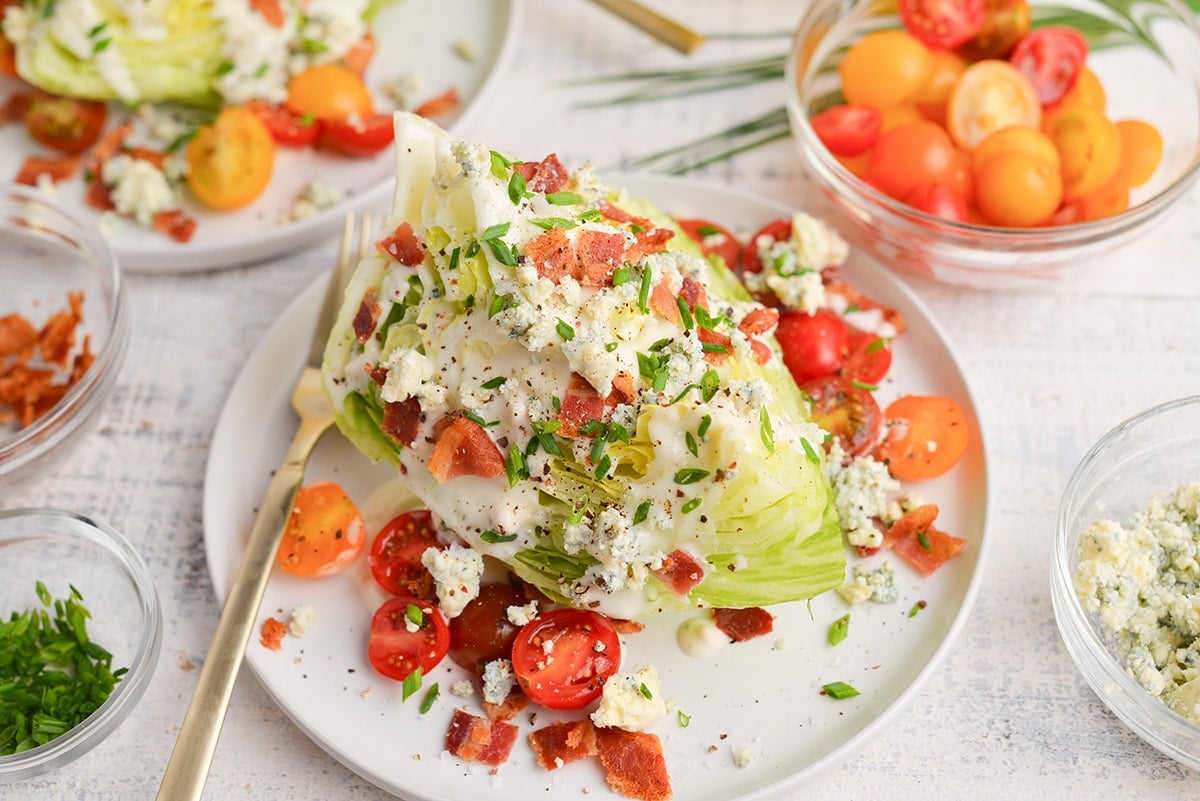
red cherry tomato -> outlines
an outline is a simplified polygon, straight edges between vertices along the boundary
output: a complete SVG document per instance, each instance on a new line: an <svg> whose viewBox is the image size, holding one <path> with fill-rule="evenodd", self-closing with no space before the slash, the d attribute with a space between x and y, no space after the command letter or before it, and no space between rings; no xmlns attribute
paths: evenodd
<svg viewBox="0 0 1200 801"><path fill-rule="evenodd" d="M1030 31L1018 41L1010 57L1010 63L1030 81L1040 102L1045 106L1058 101L1072 88L1084 64L1088 51L1087 41L1078 30L1065 26L1047 26Z"/></svg>
<svg viewBox="0 0 1200 801"><path fill-rule="evenodd" d="M419 667L423 674L432 670L446 654L450 643L448 627L440 611L429 601L410 596L395 596L382 604L372 617L368 645L369 663L382 675L400 681L404 680Z"/></svg>
<svg viewBox="0 0 1200 801"><path fill-rule="evenodd" d="M953 49L965 43L977 34L983 26L986 14L984 0L899 0L899 13L905 28L914 36L930 47L936 49Z"/></svg>
<svg viewBox="0 0 1200 801"><path fill-rule="evenodd" d="M41 144L63 153L76 155L84 152L99 140L107 119L107 106L103 102L53 96L38 92L30 100L25 115L25 122L30 136Z"/></svg>
<svg viewBox="0 0 1200 801"><path fill-rule="evenodd" d="M869 392L856 386L846 378L838 376L829 376L804 383L800 388L812 399L812 419L824 429L838 439L847 456L860 456L870 452L878 440L882 422L882 415L877 403Z"/></svg>
<svg viewBox="0 0 1200 801"><path fill-rule="evenodd" d="M519 630L507 617L508 606L524 606L529 601L521 590L509 583L491 583L481 586L479 595L468 603L461 613L449 621L450 641L449 657L457 664L467 670L480 674L487 663L499 658L510 658L513 642Z"/></svg>
<svg viewBox="0 0 1200 801"><path fill-rule="evenodd" d="M853 156L864 152L874 145L882 132L884 123L884 114L879 108L866 104L854 105L841 104L831 107L813 116L810 121L815 133L821 141L832 153L842 156Z"/></svg>
<svg viewBox="0 0 1200 801"><path fill-rule="evenodd" d="M892 351L887 341L875 335L858 331L850 333L847 351L840 374L849 380L873 385L877 384L888 374L892 361Z"/></svg>
<svg viewBox="0 0 1200 801"><path fill-rule="evenodd" d="M375 114L358 119L323 121L320 142L327 148L344 155L355 157L371 157L390 147L394 140L394 122L391 114Z"/></svg>
<svg viewBox="0 0 1200 801"><path fill-rule="evenodd" d="M792 235L792 222L790 218L780 218L765 225L751 236L747 243L743 253L743 268L744 272L757 273L762 271L762 265L760 251L768 248L775 242L790 239Z"/></svg>
<svg viewBox="0 0 1200 801"><path fill-rule="evenodd" d="M705 256L718 255L732 271L740 268L742 256L742 245L736 236L726 228L709 220L708 219L680 219L676 221L685 234L699 245Z"/></svg>
<svg viewBox="0 0 1200 801"><path fill-rule="evenodd" d="M264 124L274 140L280 145L294 148L310 146L316 141L321 130L321 123L314 118L299 114L279 105L273 105L261 100L251 100L245 104Z"/></svg>
<svg viewBox="0 0 1200 801"><path fill-rule="evenodd" d="M619 669L621 656L621 648L618 633L609 620L596 612L571 608L553 610L541 615L521 629L513 643L512 652L513 669L523 691L534 701L548 708L557 710L576 709L589 703L601 694L604 681Z"/></svg>
<svg viewBox="0 0 1200 801"><path fill-rule="evenodd" d="M945 128L933 122L921 121L903 124L884 133L872 150L868 166L868 179L882 191L894 198L901 199L919 185L936 181L951 183L961 164L956 148Z"/></svg>
<svg viewBox="0 0 1200 801"><path fill-rule="evenodd" d="M412 595L430 600L435 598L435 585L431 576L421 561L422 554L430 547L442 548L430 512L424 508L401 513L385 525L375 536L368 557L368 563L373 576L379 585L387 592L394 594Z"/></svg>
<svg viewBox="0 0 1200 801"><path fill-rule="evenodd" d="M938 182L931 182L914 187L903 199L905 203L927 214L956 222L966 222L970 217L969 205L963 196L945 184Z"/></svg>
<svg viewBox="0 0 1200 801"><path fill-rule="evenodd" d="M828 309L821 309L811 315L802 312L786 311L781 314L776 330L776 337L783 351L783 359L797 384L816 378L832 375L842 367L849 342L849 330L841 316Z"/></svg>

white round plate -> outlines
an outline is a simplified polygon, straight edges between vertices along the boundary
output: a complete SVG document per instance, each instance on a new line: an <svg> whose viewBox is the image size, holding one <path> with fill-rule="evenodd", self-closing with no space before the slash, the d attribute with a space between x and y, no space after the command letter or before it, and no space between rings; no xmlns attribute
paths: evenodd
<svg viewBox="0 0 1200 801"><path fill-rule="evenodd" d="M351 159L304 149L278 148L271 184L260 198L244 209L225 213L206 211L197 204L186 208L199 221L192 240L184 244L123 218L109 234L123 269L135 272L160 273L221 269L267 259L297 250L337 234L347 210L388 206L393 184L395 151L390 147L371 159ZM523 0L399 0L384 7L371 25L379 46L365 77L381 111L388 107L380 86L402 75L414 75L420 84L419 98L433 97L455 86L461 103L455 113L436 119L450 130L462 130L473 120L490 90L500 78L516 41ZM49 152L32 141L21 125L0 126L0 180L12 180L26 156ZM318 177L344 190L345 200L311 217L288 221L290 211L305 185ZM85 218L100 215L84 203L84 182L79 176L56 187L56 199L69 210ZM469 60L455 51L459 45L469 50ZM0 83L0 97L8 94L2 90L14 82Z"/></svg>
<svg viewBox="0 0 1200 801"><path fill-rule="evenodd" d="M674 713L653 725L662 740L676 798L698 801L756 800L781 796L824 767L844 761L901 709L931 673L965 622L981 576L989 501L984 446L971 394L949 345L928 312L905 286L876 264L856 257L842 271L852 284L903 313L909 329L894 345L894 367L878 393L881 404L902 393L943 394L958 399L970 421L972 437L966 457L947 475L921 484L918 491L942 508L938 526L968 541L965 551L930 577L922 577L893 557L901 598L893 604L863 603L849 609L832 591L808 603L775 606L775 634L727 647L711 660L693 659L677 649L674 632L682 617L668 614L647 621L645 631L624 637L623 670L653 662L662 677L662 692L691 722L684 728ZM285 618L302 602L316 607L316 624L303 638L285 638L281 653L251 642L246 659L265 687L301 729L348 768L396 795L426 801L484 796L515 798L614 798L594 760L581 760L549 773L538 766L524 735L531 731L528 714L516 718L523 732L508 762L492 777L486 765L466 763L443 753L444 734L456 705L479 714L479 696L464 700L447 693L452 683L467 676L447 659L424 680L439 683L442 695L427 714L419 715L422 692L403 703L400 684L377 676L366 660L366 638L375 602L364 570L316 581L274 573L261 614ZM262 493L296 426L287 402L324 289L320 280L297 298L249 359L233 387L215 430L206 474L204 526L208 562L218 597L225 597ZM655 176L613 180L677 217L706 217L743 233L790 212L783 207L724 189ZM370 528L383 524L393 510L378 487L397 484L393 469L369 463L340 436L326 436L309 464L308 481L327 478L340 482L364 510ZM821 686L836 681L851 683L862 695L839 702L821 694ZM850 636L835 648L827 643L829 625L850 610ZM560 717L545 710L538 712L539 726ZM735 755L749 755L749 765L735 766ZM920 600L926 607L909 616Z"/></svg>

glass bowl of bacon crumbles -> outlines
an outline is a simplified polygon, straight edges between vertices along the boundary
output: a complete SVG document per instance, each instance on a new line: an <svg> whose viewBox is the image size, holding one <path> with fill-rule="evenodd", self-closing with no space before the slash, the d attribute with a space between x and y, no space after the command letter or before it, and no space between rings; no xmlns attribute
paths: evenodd
<svg viewBox="0 0 1200 801"><path fill-rule="evenodd" d="M127 346L128 332L121 271L110 245L99 230L70 216L40 191L24 186L0 184L0 333L0 483L7 485L20 478L26 478L61 454L93 418L115 383Z"/></svg>

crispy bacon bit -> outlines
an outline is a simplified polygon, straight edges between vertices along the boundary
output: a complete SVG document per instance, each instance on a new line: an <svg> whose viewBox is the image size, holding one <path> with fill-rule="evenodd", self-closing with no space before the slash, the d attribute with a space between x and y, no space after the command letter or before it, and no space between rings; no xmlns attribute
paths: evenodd
<svg viewBox="0 0 1200 801"><path fill-rule="evenodd" d="M770 361L774 354L770 346L758 339L751 338L749 343L758 364L765 365Z"/></svg>
<svg viewBox="0 0 1200 801"><path fill-rule="evenodd" d="M641 225L647 228L652 227L652 223L646 218L636 216L606 201L601 201L599 205L599 210L604 217L615 222L628 223L633 222Z"/></svg>
<svg viewBox="0 0 1200 801"><path fill-rule="evenodd" d="M657 569L651 570L651 573L677 595L681 597L686 597L690 591L702 582L706 574L706 564L684 549L676 549L663 558L661 566Z"/></svg>
<svg viewBox="0 0 1200 801"><path fill-rule="evenodd" d="M22 315L15 313L0 317L0 423L15 422L22 426L30 425L49 411L85 373L94 360L90 337L84 337L81 348L72 358L77 327L82 318L83 293L67 293L68 308L53 313L39 331ZM37 366L31 363L37 358L46 366Z"/></svg>
<svg viewBox="0 0 1200 801"><path fill-rule="evenodd" d="M0 124L12 122L23 122L35 95L33 92L13 92L0 107ZM4 45L0 45L1 51Z"/></svg>
<svg viewBox="0 0 1200 801"><path fill-rule="evenodd" d="M606 405L611 406L631 403L636 397L636 391L633 377L628 371L620 371L613 377L612 389L605 400Z"/></svg>
<svg viewBox="0 0 1200 801"><path fill-rule="evenodd" d="M456 86L452 87L440 95L431 98L418 105L413 111L417 116L428 117L436 117L450 112L456 109L460 103Z"/></svg>
<svg viewBox="0 0 1200 801"><path fill-rule="evenodd" d="M611 285L613 273L622 263L625 246L625 237L619 233L609 233L588 229L579 232L576 247L581 284L590 287L603 287Z"/></svg>
<svg viewBox="0 0 1200 801"><path fill-rule="evenodd" d="M610 622L618 633L623 634L633 634L644 630L644 624L632 619L609 618Z"/></svg>
<svg viewBox="0 0 1200 801"><path fill-rule="evenodd" d="M891 525L884 539L883 548L893 548L898 555L923 574L930 575L945 562L964 549L966 542L935 527L933 523L939 512L937 504L925 504L911 510L903 517Z"/></svg>
<svg viewBox="0 0 1200 801"><path fill-rule="evenodd" d="M707 292L704 284L689 277L684 277L681 285L680 295L688 306L693 312L698 306L708 312L710 309L707 297Z"/></svg>
<svg viewBox="0 0 1200 801"><path fill-rule="evenodd" d="M383 418L381 426L382 430L395 441L410 448L415 441L419 432L421 410L417 399L411 397L402 401L396 402L385 402Z"/></svg>
<svg viewBox="0 0 1200 801"><path fill-rule="evenodd" d="M182 209L160 211L155 214L153 221L154 229L165 234L176 241L183 243L189 242L194 233L197 224L195 219L186 214Z"/></svg>
<svg viewBox="0 0 1200 801"><path fill-rule="evenodd" d="M637 263L649 255L660 252L665 249L667 242L676 234L672 229L652 227L636 231L635 235L636 239L635 243L626 250L624 259L632 263Z"/></svg>
<svg viewBox="0 0 1200 801"><path fill-rule="evenodd" d="M535 730L529 734L529 740L539 763L545 770L552 770L579 759L597 755L598 752L595 727L588 718L577 721L555 723Z"/></svg>
<svg viewBox="0 0 1200 801"><path fill-rule="evenodd" d="M565 232L560 228L555 227L548 230L530 241L525 248L524 255L529 258L536 270L539 277L548 278L556 284L564 277L571 273L576 263L576 258Z"/></svg>
<svg viewBox="0 0 1200 801"><path fill-rule="evenodd" d="M561 424L558 434L565 437L577 437L580 433L579 428L590 421L603 419L606 409L606 402L585 378L576 373L572 373L570 380L561 400L559 413L557 419Z"/></svg>
<svg viewBox="0 0 1200 801"><path fill-rule="evenodd" d="M505 473L504 459L498 448L481 425L463 415L454 415L439 433L427 465L432 475L440 484L463 475L493 478Z"/></svg>
<svg viewBox="0 0 1200 801"><path fill-rule="evenodd" d="M38 331L23 315L13 313L0 317L0 356L16 355L35 346L38 340Z"/></svg>
<svg viewBox="0 0 1200 801"><path fill-rule="evenodd" d="M375 288L370 288L364 295L352 323L358 343L362 345L369 341L375 331L381 311L381 306L378 301Z"/></svg>
<svg viewBox="0 0 1200 801"><path fill-rule="evenodd" d="M596 728L596 734L598 753L610 788L628 797L645 801L666 801L672 797L672 791L660 740L657 735L649 732L629 732L618 728Z"/></svg>
<svg viewBox="0 0 1200 801"><path fill-rule="evenodd" d="M713 616L716 626L734 641L744 641L773 632L773 616L760 606L741 609L718 608L713 610Z"/></svg>
<svg viewBox="0 0 1200 801"><path fill-rule="evenodd" d="M551 153L539 163L525 162L514 166L514 170L521 174L526 180L527 189L532 192L550 194L560 191L568 182L569 174L555 153Z"/></svg>
<svg viewBox="0 0 1200 801"><path fill-rule="evenodd" d="M489 721L509 721L529 705L529 698L519 688L514 686L500 704L483 701L483 706Z"/></svg>
<svg viewBox="0 0 1200 801"><path fill-rule="evenodd" d="M415 233L410 223L406 222L398 226L394 232L376 243L379 250L389 255L402 264L409 266L416 266L422 263L425 257L425 248Z"/></svg>
<svg viewBox="0 0 1200 801"><path fill-rule="evenodd" d="M884 319L896 329L897 335L902 334L906 328L905 322L900 312L869 297L856 288L836 278L826 278L825 283L825 290L828 295L833 295L843 297L847 307L853 307L860 310L879 309Z"/></svg>
<svg viewBox="0 0 1200 801"><path fill-rule="evenodd" d="M675 296L670 287L668 282L665 278L653 287L649 301L650 308L666 320L675 323L681 323L681 317Z"/></svg>
<svg viewBox="0 0 1200 801"><path fill-rule="evenodd" d="M701 342L711 347L704 352L705 360L711 364L719 365L724 362L732 351L732 341L728 336L719 332L700 327L697 330L697 335Z"/></svg>
<svg viewBox="0 0 1200 801"><path fill-rule="evenodd" d="M738 326L739 330L748 336L753 336L765 333L778 325L780 315L777 309L763 307L754 309L747 313Z"/></svg>
<svg viewBox="0 0 1200 801"><path fill-rule="evenodd" d="M377 40L371 31L367 30L359 41L350 47L343 56L342 60L346 67L360 76L362 76L377 50Z"/></svg>
<svg viewBox="0 0 1200 801"><path fill-rule="evenodd" d="M476 761L496 766L503 764L507 759L516 741L519 730L517 726L501 721L491 722L456 708L446 736L446 749L455 756L468 761Z"/></svg>
<svg viewBox="0 0 1200 801"><path fill-rule="evenodd" d="M279 620L272 617L267 617L264 621L261 628L260 642L264 647L279 651L282 650L282 641L287 632L287 624Z"/></svg>
<svg viewBox="0 0 1200 801"><path fill-rule="evenodd" d="M259 14L270 25L275 28L282 28L285 22L284 13L280 0L250 0L250 5L251 9Z"/></svg>
<svg viewBox="0 0 1200 801"><path fill-rule="evenodd" d="M29 156L23 162L14 180L18 184L36 186L40 175L45 175L56 184L74 177L78 172L82 163L82 158L78 156L63 156L49 157Z"/></svg>
<svg viewBox="0 0 1200 801"><path fill-rule="evenodd" d="M110 187L96 177L88 182L84 198L85 203L92 208L102 211L108 211L115 210L115 204L112 199Z"/></svg>

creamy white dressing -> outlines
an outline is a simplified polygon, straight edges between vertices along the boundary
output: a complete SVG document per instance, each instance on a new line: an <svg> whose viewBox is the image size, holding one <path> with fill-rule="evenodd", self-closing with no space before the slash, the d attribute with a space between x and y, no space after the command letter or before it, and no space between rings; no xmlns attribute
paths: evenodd
<svg viewBox="0 0 1200 801"><path fill-rule="evenodd" d="M731 643L730 637L718 628L711 614L705 613L685 619L676 629L676 642L681 651L689 656L699 659L709 659Z"/></svg>

